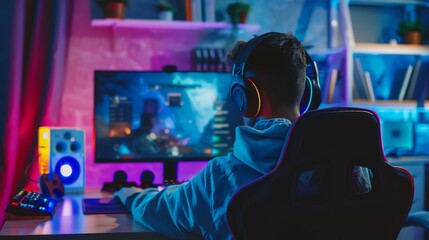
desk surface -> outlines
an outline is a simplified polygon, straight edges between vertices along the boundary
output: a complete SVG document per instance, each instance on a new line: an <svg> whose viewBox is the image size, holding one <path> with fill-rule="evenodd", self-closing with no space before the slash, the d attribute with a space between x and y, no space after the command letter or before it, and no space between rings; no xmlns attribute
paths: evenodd
<svg viewBox="0 0 429 240"><path fill-rule="evenodd" d="M152 232L139 223L134 221L131 214L105 214L87 215L83 214L82 203L82 198L92 198L111 197L112 194L102 193L98 191L87 191L83 194L67 194L57 205L54 216L50 219L26 220L7 220L0 232L0 239L8 239L12 237L15 239L23 238L21 239L65 239L64 237L68 236L74 240L83 239L125 239L129 240L134 239L169 239L156 233Z"/></svg>
<svg viewBox="0 0 429 240"><path fill-rule="evenodd" d="M108 214L84 215L82 208L82 198L94 198L111 197L111 194L99 192L101 190L88 190L83 194L66 194L62 201L57 205L55 213L52 219L44 220L7 220L0 232L0 239L24 239L28 240L33 239L71 239L75 240L84 239L125 239L129 240L136 239L169 239L149 230L139 223L133 220L131 214ZM429 156L412 156L414 157L389 158L388 161L394 165L422 165L429 163Z"/></svg>
<svg viewBox="0 0 429 240"><path fill-rule="evenodd" d="M392 164L393 165L424 165L429 164L429 155L417 155L415 156L403 156L396 158L389 157L387 158L388 162Z"/></svg>

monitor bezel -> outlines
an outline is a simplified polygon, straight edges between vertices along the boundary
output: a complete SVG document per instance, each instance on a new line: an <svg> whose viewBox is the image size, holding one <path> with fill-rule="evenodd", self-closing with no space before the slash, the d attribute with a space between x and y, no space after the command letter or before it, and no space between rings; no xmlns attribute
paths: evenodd
<svg viewBox="0 0 429 240"><path fill-rule="evenodd" d="M211 160L212 158L221 156L223 155L210 155L197 157L187 156L180 156L174 157L172 156L164 157L124 158L97 158L97 138L96 115L96 74L102 72L106 73L110 72L133 73L161 73L165 74L184 73L184 74L195 73L222 74L226 76L230 76L232 74L228 72L220 72L208 71L204 72L194 71L176 71L172 72L149 70L94 70L93 77L93 81L94 85L93 90L93 117L93 144L94 152L93 150L94 163L115 163L113 164L122 163L137 163L160 162L175 165L179 162L191 162L193 161L198 162Z"/></svg>

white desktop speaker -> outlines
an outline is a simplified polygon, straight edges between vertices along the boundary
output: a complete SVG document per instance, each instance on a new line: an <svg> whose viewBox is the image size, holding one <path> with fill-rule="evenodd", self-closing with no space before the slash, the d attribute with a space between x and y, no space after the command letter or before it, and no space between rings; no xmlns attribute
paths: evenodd
<svg viewBox="0 0 429 240"><path fill-rule="evenodd" d="M85 156L85 141L84 130L79 128L46 127L39 127L38 142L39 160L40 174L56 173L60 178L64 186L66 192L80 192L84 190L85 180L84 176L85 172L84 168L85 164L84 160Z"/></svg>

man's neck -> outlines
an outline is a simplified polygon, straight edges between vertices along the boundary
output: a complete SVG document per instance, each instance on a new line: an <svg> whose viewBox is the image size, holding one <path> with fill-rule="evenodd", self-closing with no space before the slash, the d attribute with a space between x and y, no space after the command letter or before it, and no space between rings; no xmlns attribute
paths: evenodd
<svg viewBox="0 0 429 240"><path fill-rule="evenodd" d="M280 107L276 109L271 109L271 111L266 111L262 112L261 117L268 119L271 118L285 118L291 121L292 122L298 117L300 116L300 112L298 107Z"/></svg>

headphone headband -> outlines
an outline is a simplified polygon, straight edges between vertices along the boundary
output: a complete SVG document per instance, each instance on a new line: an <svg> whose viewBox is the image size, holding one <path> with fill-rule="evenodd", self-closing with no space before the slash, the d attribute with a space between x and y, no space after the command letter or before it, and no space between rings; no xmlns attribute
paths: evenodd
<svg viewBox="0 0 429 240"><path fill-rule="evenodd" d="M253 52L253 51L261 42L270 37L280 34L281 33L273 32L269 32L258 36L254 36L254 38L253 38L246 43L245 44L245 51L241 52L239 56L237 58L237 64L245 63Z"/></svg>
<svg viewBox="0 0 429 240"><path fill-rule="evenodd" d="M247 42L244 47L245 47L244 51L240 52L232 68L232 72L233 78L230 91L230 95L233 102L241 112L243 116L253 118L259 116L262 102L259 90L251 78L245 70L246 63L256 47L268 38L278 35L284 36L284 34L276 32L270 32L257 36L256 36ZM318 108L321 101L321 92L318 77L317 66L305 49L304 50L307 65L305 89L300 108L301 113L304 113L309 110Z"/></svg>

